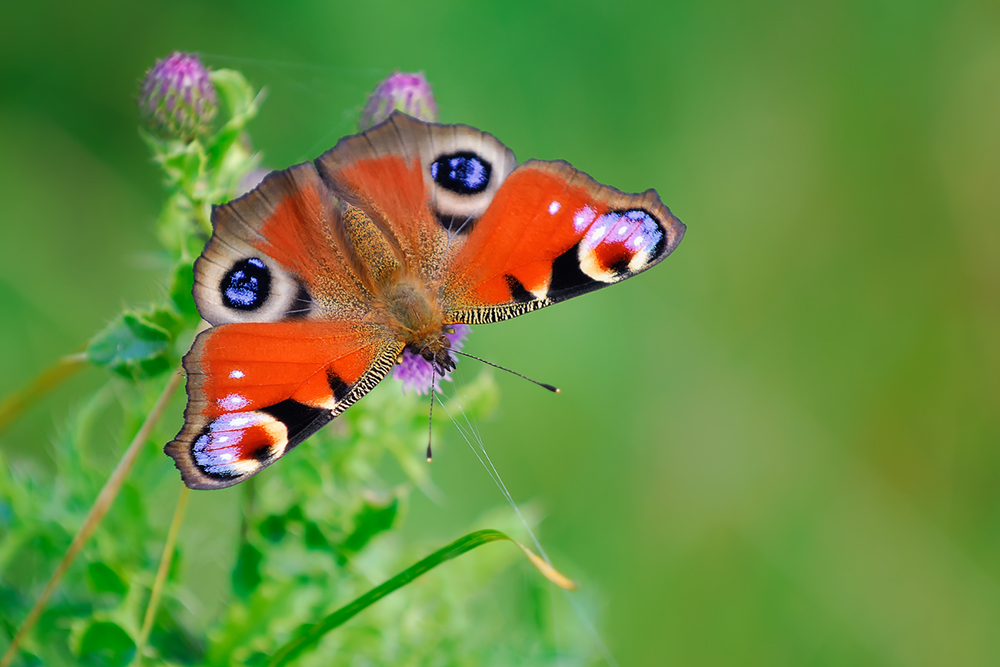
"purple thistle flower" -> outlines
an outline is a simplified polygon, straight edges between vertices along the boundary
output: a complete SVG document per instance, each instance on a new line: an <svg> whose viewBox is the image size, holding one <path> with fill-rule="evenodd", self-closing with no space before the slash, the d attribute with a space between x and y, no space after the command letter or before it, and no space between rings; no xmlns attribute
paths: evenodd
<svg viewBox="0 0 1000 667"><path fill-rule="evenodd" d="M434 122L438 121L438 113L435 101L429 84L422 73L409 73L395 72L379 84L369 97L359 120L359 129L363 131L385 120L396 109L420 120Z"/></svg>
<svg viewBox="0 0 1000 667"><path fill-rule="evenodd" d="M209 77L209 73L195 54L173 52L147 72L143 81L138 106L143 121L150 130L164 138L177 138L188 140L206 131L217 110L216 91Z"/></svg>
<svg viewBox="0 0 1000 667"><path fill-rule="evenodd" d="M404 348L401 362L395 366L393 373L393 379L402 383L404 392L411 388L419 395L424 395L429 392L432 380L435 374L431 364L418 354L415 354ZM450 341L452 350L461 350L464 344L464 340L471 330L470 326L463 324L452 325L455 333L445 334ZM440 391L440 380L450 380L450 372L436 374L435 390Z"/></svg>

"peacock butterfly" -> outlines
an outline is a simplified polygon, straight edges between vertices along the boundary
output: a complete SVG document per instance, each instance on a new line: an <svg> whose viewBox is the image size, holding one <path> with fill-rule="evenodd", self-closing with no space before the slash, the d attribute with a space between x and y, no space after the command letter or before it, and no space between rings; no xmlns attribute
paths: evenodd
<svg viewBox="0 0 1000 667"><path fill-rule="evenodd" d="M195 265L194 297L202 317L214 326L199 335L184 360L189 398L182 430L165 448L190 488L215 489L239 483L271 464L360 399L385 377L405 348L420 355L442 373L456 366L447 335L455 324L483 324L508 319L621 281L656 265L676 248L686 229L652 190L630 195L600 184L567 163L532 160L518 165L512 152L491 135L468 126L426 123L397 112L371 130L345 138L316 160L271 173L252 192L212 210L213 234Z"/></svg>

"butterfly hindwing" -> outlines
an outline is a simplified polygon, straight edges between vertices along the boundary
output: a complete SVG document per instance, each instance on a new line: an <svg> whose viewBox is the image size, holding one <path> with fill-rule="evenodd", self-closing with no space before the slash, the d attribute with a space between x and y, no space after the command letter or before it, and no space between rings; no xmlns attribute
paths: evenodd
<svg viewBox="0 0 1000 667"><path fill-rule="evenodd" d="M235 484L265 468L334 418L371 389L388 373L401 348L373 327L356 323L294 321L277 323L245 323L220 325L201 333L183 363L188 376L189 401L184 429L165 449L174 458L186 484L193 488L221 488Z"/></svg>

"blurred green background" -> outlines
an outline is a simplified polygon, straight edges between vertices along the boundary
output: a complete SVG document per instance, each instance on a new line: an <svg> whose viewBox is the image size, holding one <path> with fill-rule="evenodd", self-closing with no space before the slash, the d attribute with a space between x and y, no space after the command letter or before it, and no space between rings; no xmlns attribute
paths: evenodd
<svg viewBox="0 0 1000 667"><path fill-rule="evenodd" d="M76 350L123 306L163 295L166 265L158 260L152 224L165 195L137 131L136 82L155 60L175 49L200 52L209 66L237 68L271 93L251 131L268 167L280 168L312 158L352 131L365 95L392 70L424 71L435 89L444 122L466 122L494 133L520 158L566 159L602 182L633 192L653 187L689 228L683 244L662 266L627 283L510 322L476 329L465 349L564 388L558 398L504 376L500 411L479 429L514 498L544 507L543 544L602 600L600 631L622 665L982 665L1000 662L1000 5L985 0L830 2L324 3L17 2L4 8L0 40L0 394L21 386L58 356ZM480 513L503 500L454 429L437 448L433 474L445 503L415 496L406 530L415 537L452 540ZM47 461L50 439L79 395L102 372L90 370L31 410L0 442L5 456ZM233 494L200 492L193 501L198 519L236 502ZM180 425L180 400L169 418Z"/></svg>

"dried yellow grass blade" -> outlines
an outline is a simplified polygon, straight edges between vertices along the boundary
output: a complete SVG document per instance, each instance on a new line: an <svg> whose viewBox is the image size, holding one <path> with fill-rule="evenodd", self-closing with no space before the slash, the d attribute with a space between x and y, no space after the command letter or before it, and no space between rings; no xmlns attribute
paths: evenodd
<svg viewBox="0 0 1000 667"><path fill-rule="evenodd" d="M578 588L577 584L554 568L552 565L537 555L524 545L518 542L511 540L515 544L521 549L529 560L539 571L544 576L550 581L561 588L572 591Z"/></svg>

